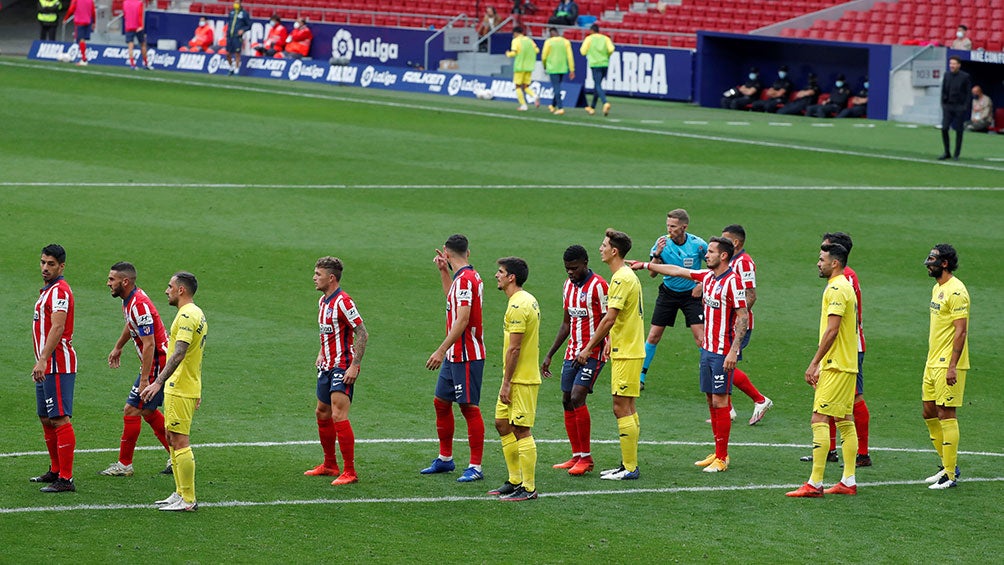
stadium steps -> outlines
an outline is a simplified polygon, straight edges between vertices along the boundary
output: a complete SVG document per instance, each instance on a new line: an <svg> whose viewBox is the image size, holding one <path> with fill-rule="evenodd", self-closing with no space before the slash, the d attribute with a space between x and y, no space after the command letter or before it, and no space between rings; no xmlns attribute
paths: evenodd
<svg viewBox="0 0 1004 565"><path fill-rule="evenodd" d="M510 73L512 66L509 58L504 55L494 55L486 53L468 52L459 52L457 55L458 73L486 76L495 76L501 74L505 68L508 68Z"/></svg>

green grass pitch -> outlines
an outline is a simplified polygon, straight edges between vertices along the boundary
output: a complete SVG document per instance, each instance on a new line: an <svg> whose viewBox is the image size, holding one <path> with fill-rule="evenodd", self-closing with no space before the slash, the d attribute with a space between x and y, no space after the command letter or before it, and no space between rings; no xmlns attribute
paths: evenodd
<svg viewBox="0 0 1004 565"><path fill-rule="evenodd" d="M1004 440L995 428L1004 416L1000 285L1004 180L1000 138L969 135L959 164L935 162L941 143L936 129L862 120L825 122L702 109L687 105L616 99L608 121L573 111L558 119L541 110L517 116L514 105L278 82L60 66L0 58L0 243L0 376L0 519L4 562L82 561L255 562L729 562L986 562L998 559ZM557 380L544 382L537 411L539 501L504 505L482 495L506 476L490 420L499 379L503 299L492 281L496 257L519 254L530 263L529 289L542 305L542 348L548 347L561 318L562 251L573 242L587 246L597 273L610 275L595 251L607 226L630 233L638 259L664 230L665 212L678 206L690 211L692 232L708 238L733 221L744 225L759 274L757 328L743 368L776 405L759 426L746 426L752 403L737 392L729 472L710 476L692 466L712 444L706 407L697 387L697 352L685 328L668 328L640 400L642 480L624 484L570 476L549 467L567 457ZM110 264L131 260L166 321L175 315L161 293L174 270L188 269L200 276L198 301L210 320L203 403L193 427L200 512L165 516L149 504L172 490L172 479L157 474L166 460L145 428L131 479L96 476L116 457L124 401L138 360L111 371L105 360L121 328L120 306L104 286ZM859 496L788 500L782 493L806 480L811 391L802 378L816 342L821 283L814 268L820 233L844 230L855 236L851 263L862 280L868 350L865 367L874 467L859 470ZM485 322L488 347L483 408L489 420L484 482L461 486L450 476L418 476L436 451L432 395L436 378L423 364L443 337L443 303L432 251L457 231L472 241L472 261L486 281ZM33 405L29 322L40 279L36 260L40 247L55 240L68 248L67 275L77 299L75 344L80 360L75 405L77 494L43 495L24 479L44 470L47 460ZM360 483L340 488L301 474L320 460L313 414L316 298L311 279L314 259L328 253L345 260L344 287L355 299L372 335L352 411ZM970 330L972 368L961 414L963 482L953 491L931 492L921 482L938 464L920 416L919 387L926 347L930 285L922 262L933 243L953 242L974 304ZM590 401L595 455L601 468L617 465L619 455L605 372ZM465 426L458 414L456 457L467 457ZM651 311L658 283L645 279L646 311ZM830 463L826 483L837 481L839 469Z"/></svg>

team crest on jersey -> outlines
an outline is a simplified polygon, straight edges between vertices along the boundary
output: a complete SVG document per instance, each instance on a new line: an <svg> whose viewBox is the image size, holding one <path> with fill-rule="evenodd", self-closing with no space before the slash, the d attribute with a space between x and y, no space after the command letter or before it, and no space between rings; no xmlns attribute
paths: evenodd
<svg viewBox="0 0 1004 565"><path fill-rule="evenodd" d="M584 301L587 299L587 295L585 291L584 290L579 292L579 299L580 301Z"/></svg>

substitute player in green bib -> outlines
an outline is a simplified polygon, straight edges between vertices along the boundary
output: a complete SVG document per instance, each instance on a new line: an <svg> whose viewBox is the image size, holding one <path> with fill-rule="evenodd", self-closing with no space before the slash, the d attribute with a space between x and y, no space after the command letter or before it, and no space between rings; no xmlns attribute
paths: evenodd
<svg viewBox="0 0 1004 565"><path fill-rule="evenodd" d="M598 25L594 24L590 28L591 34L584 39L580 47L580 53L586 57L594 85L594 91L591 105L587 105L585 109L588 114L594 115L598 100L603 103L603 116L609 115L611 105L608 101L601 82L606 78L609 65L610 55L614 52L615 48L610 38L601 33Z"/></svg>
<svg viewBox="0 0 1004 565"><path fill-rule="evenodd" d="M520 105L517 110L524 111L528 110L527 101L531 98L536 108L540 105L538 97L530 91L531 76L536 62L536 56L540 51L535 42L524 34L523 26L514 26L513 31L513 37L510 48L506 53L507 57L514 58L513 68L514 76L513 81L516 88L516 95Z"/></svg>
<svg viewBox="0 0 1004 565"><path fill-rule="evenodd" d="M566 75L570 81L575 79L575 64L571 44L567 39L560 35L557 27L550 27L549 31L550 37L545 41L541 56L543 65L550 78L554 92L552 104L548 106L549 111L557 115L564 115L563 102L562 83Z"/></svg>
<svg viewBox="0 0 1004 565"><path fill-rule="evenodd" d="M195 511L198 507L195 495L195 462L189 440L193 415L201 400L201 383L202 361L208 327L203 311L192 301L199 285L194 274L182 271L172 276L165 292L171 305L178 307L178 313L171 326L166 364L154 382L146 386L139 395L145 401L149 401L164 387L166 432L170 451L176 486L176 490L168 498L155 502L164 511Z"/></svg>

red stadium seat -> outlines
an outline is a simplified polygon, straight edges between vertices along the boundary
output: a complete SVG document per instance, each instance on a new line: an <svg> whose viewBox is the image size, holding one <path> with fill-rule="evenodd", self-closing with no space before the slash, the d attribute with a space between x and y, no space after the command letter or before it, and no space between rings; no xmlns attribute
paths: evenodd
<svg viewBox="0 0 1004 565"><path fill-rule="evenodd" d="M202 3L200 2L193 2L189 7L189 11L192 13L200 13L202 12L204 7Z"/></svg>

